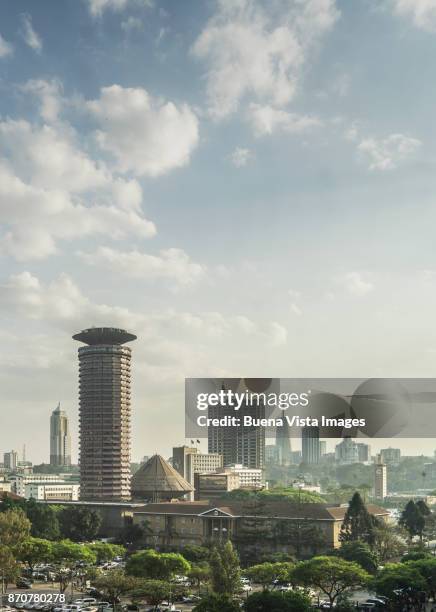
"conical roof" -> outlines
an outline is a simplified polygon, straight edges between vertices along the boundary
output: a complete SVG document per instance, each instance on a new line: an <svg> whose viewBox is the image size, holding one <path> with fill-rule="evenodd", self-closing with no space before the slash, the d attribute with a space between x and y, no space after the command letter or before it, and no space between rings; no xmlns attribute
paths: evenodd
<svg viewBox="0 0 436 612"><path fill-rule="evenodd" d="M149 459L146 463L142 465L132 478L132 493L134 498L153 499L164 499L181 497L187 493L193 491L193 487L161 456L157 454Z"/></svg>

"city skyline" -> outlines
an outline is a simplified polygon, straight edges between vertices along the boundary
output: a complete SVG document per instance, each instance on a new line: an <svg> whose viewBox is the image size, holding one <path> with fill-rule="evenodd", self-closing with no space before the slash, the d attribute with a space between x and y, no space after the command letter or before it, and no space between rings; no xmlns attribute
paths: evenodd
<svg viewBox="0 0 436 612"><path fill-rule="evenodd" d="M132 329L138 336L133 367L132 458L156 452L169 457L173 446L184 444L183 390L185 377L213 376L334 377L432 377L436 371L436 332L433 321L436 298L436 260L434 252L435 123L436 84L432 75L436 20L428 2L420 12L411 0L370 0L360 3L343 0L207 1L203 3L142 0L65 0L61 2L18 0L0 5L0 286L2 422L0 445L2 451L27 445L29 458L47 462L47 413L60 399L71 418L73 461L77 463L78 419L76 354L70 335L93 325ZM418 452L414 440L397 442L406 455ZM420 440L419 451L432 456L436 441ZM390 442L373 441L374 452Z"/></svg>

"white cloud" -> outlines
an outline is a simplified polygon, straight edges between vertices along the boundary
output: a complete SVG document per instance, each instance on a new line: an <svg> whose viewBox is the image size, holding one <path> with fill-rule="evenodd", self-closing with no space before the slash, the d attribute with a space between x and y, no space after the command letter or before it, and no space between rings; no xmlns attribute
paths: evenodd
<svg viewBox="0 0 436 612"><path fill-rule="evenodd" d="M126 32L130 32L134 30L142 30L143 28L143 24L142 20L136 17L130 16L125 20L121 22L121 28Z"/></svg>
<svg viewBox="0 0 436 612"><path fill-rule="evenodd" d="M10 56L13 54L13 49L12 45L5 40L0 33L0 59L3 58Z"/></svg>
<svg viewBox="0 0 436 612"><path fill-rule="evenodd" d="M189 106L185 104L178 105L151 97L144 88L124 88L118 85L113 85L102 89L100 98L86 103L88 110L100 124L101 128L96 134L97 141L100 147L115 156L119 172L132 172L139 176L158 176L171 170L188 164L191 155L199 140L197 117Z"/></svg>
<svg viewBox="0 0 436 612"><path fill-rule="evenodd" d="M379 170L381 171L394 169L401 163L413 156L422 144L420 140L399 133L392 134L383 139L369 138L363 139L358 146L358 150L363 157L368 160L370 170Z"/></svg>
<svg viewBox="0 0 436 612"><path fill-rule="evenodd" d="M127 8L132 5L136 5L140 6L149 7L153 5L152 0L86 0L90 13L95 17L100 17L105 10L111 10L117 12L119 12Z"/></svg>
<svg viewBox="0 0 436 612"><path fill-rule="evenodd" d="M295 134L305 132L313 128L321 125L321 121L318 118L289 112L268 106L264 106L254 103L250 104L247 117L256 136L270 135L277 130L282 130L288 133Z"/></svg>
<svg viewBox="0 0 436 612"><path fill-rule="evenodd" d="M361 273L354 271L345 275L341 280L341 282L347 291L352 295L358 297L362 297L373 291L375 287L371 282L365 279Z"/></svg>
<svg viewBox="0 0 436 612"><path fill-rule="evenodd" d="M115 271L124 276L144 280L166 280L177 286L186 286L194 284L204 275L206 267L192 261L185 251L180 249L172 248L160 251L158 255L153 255L135 250L124 252L107 247L99 247L94 253L79 253L80 258L90 265L100 266L111 271Z"/></svg>
<svg viewBox="0 0 436 612"><path fill-rule="evenodd" d="M153 236L156 230L153 223L144 218L141 208L142 192L140 185L135 181L114 177L102 163L95 162L82 151L74 140L74 133L63 126L33 126L25 121L6 120L0 123L0 210L2 222L0 226L0 253L7 254L21 260L46 257L57 252L57 241L86 237L90 235L108 235L115 240L130 236L145 237Z"/></svg>
<svg viewBox="0 0 436 612"><path fill-rule="evenodd" d="M43 45L42 40L38 33L35 30L32 23L32 19L30 15L26 13L21 15L21 21L22 25L21 34L25 43L32 49L37 53L41 53Z"/></svg>
<svg viewBox="0 0 436 612"><path fill-rule="evenodd" d="M436 32L436 0L392 0L394 13L402 17L410 18L415 26L421 29L433 32Z"/></svg>
<svg viewBox="0 0 436 612"><path fill-rule="evenodd" d="M60 112L63 101L62 98L62 85L58 80L47 81L40 79L35 79L27 82L20 88L23 92L35 95L40 100L40 113L42 118L48 122L53 122L57 120Z"/></svg>
<svg viewBox="0 0 436 612"><path fill-rule="evenodd" d="M333 0L288 0L284 2L271 2L264 8L254 0L217 0L217 11L208 22L193 46L192 51L195 56L208 62L207 83L207 92L210 114L218 120L236 111L242 99L248 95L276 106L283 106L290 102L296 91L302 67L307 57L308 50L326 32L331 29L339 14Z"/></svg>
<svg viewBox="0 0 436 612"><path fill-rule="evenodd" d="M246 166L249 161L252 157L252 152L247 148L236 147L230 155L230 160L232 164L236 167L241 167Z"/></svg>

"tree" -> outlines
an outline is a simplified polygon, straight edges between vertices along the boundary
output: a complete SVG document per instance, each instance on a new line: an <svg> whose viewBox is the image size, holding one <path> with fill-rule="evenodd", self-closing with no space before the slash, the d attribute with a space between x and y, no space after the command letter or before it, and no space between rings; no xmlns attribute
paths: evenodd
<svg viewBox="0 0 436 612"><path fill-rule="evenodd" d="M106 600L113 604L118 603L119 597L133 591L138 587L138 583L137 579L125 575L123 571L116 569L115 570L111 570L105 574L100 574L94 581L95 587L102 592Z"/></svg>
<svg viewBox="0 0 436 612"><path fill-rule="evenodd" d="M88 546L72 542L69 540L63 540L58 542L54 542L52 546L54 562L62 566L64 570L61 574L60 587L63 593L75 575L75 568L79 562L94 564L96 561L96 555Z"/></svg>
<svg viewBox="0 0 436 612"><path fill-rule="evenodd" d="M426 589L427 593L435 594L436 590L436 558L431 556L429 557L425 557L418 560L406 562L407 566L417 570L426 582L427 587Z"/></svg>
<svg viewBox="0 0 436 612"><path fill-rule="evenodd" d="M102 563L107 562L112 560L118 556L122 556L122 557L126 554L126 550L124 546L120 545L102 542L97 542L89 545L89 549L96 555L97 561L98 563Z"/></svg>
<svg viewBox="0 0 436 612"><path fill-rule="evenodd" d="M199 590L202 583L209 581L211 572L209 562L203 561L199 563L192 564L190 571L188 573L188 577L192 584L196 584Z"/></svg>
<svg viewBox="0 0 436 612"><path fill-rule="evenodd" d="M374 538L373 549L377 555L379 562L383 564L394 559L400 558L406 548L404 541L399 536L397 527L392 526L381 521L380 524L374 528Z"/></svg>
<svg viewBox="0 0 436 612"><path fill-rule="evenodd" d="M400 517L399 522L400 525L405 528L409 535L411 541L415 536L419 536L422 542L423 533L425 526L425 517L418 506L413 500L409 500L404 509Z"/></svg>
<svg viewBox="0 0 436 612"><path fill-rule="evenodd" d="M180 552L187 560L191 562L206 561L208 560L210 554L210 550L204 546L194 545L186 545Z"/></svg>
<svg viewBox="0 0 436 612"><path fill-rule="evenodd" d="M357 562L364 570L373 575L377 570L378 564L376 555L366 542L354 541L350 541L348 542L342 542L341 547L335 553L342 558L348 561Z"/></svg>
<svg viewBox="0 0 436 612"><path fill-rule="evenodd" d="M213 593L202 599L193 609L192 612L240 612L240 607L238 602L233 600L227 596L220 594Z"/></svg>
<svg viewBox="0 0 436 612"><path fill-rule="evenodd" d="M310 599L304 594L296 592L288 592L282 593L276 592L265 591L254 593L248 597L244 605L245 612L308 612L312 609Z"/></svg>
<svg viewBox="0 0 436 612"><path fill-rule="evenodd" d="M129 558L126 565L126 573L132 576L160 580L169 580L176 574L186 575L190 571L191 567L190 563L179 553L159 553L152 548L132 554Z"/></svg>
<svg viewBox="0 0 436 612"><path fill-rule="evenodd" d="M298 584L309 587L313 586L321 590L328 599L332 607L338 596L344 594L349 590L358 587L364 586L369 581L369 575L361 566L356 563L347 561L340 558L323 556L319 556L298 564L293 571L293 580Z"/></svg>
<svg viewBox="0 0 436 612"><path fill-rule="evenodd" d="M371 580L370 587L377 593L397 602L400 606L400 601L406 599L415 597L420 591L425 591L427 587L426 581L416 567L409 563L389 563Z"/></svg>
<svg viewBox="0 0 436 612"><path fill-rule="evenodd" d="M26 563L32 572L34 567L37 563L49 562L52 558L53 554L53 544L49 540L32 537L29 537L19 545L17 552L17 558L21 561Z"/></svg>
<svg viewBox="0 0 436 612"><path fill-rule="evenodd" d="M0 545L2 545L14 548L18 546L30 536L31 523L22 509L16 508L0 513Z"/></svg>
<svg viewBox="0 0 436 612"><path fill-rule="evenodd" d="M361 540L372 546L374 542L374 532L377 522L375 518L370 515L359 493L355 492L350 502L342 524L341 531L339 538L341 542Z"/></svg>
<svg viewBox="0 0 436 612"><path fill-rule="evenodd" d="M261 564L255 565L250 567L244 571L244 575L245 575L257 584L261 584L264 590L266 590L268 586L272 584L274 580L278 580L281 582L288 582L290 574L295 564L285 562L283 563L272 563L266 562Z"/></svg>
<svg viewBox="0 0 436 612"><path fill-rule="evenodd" d="M230 596L232 596L241 589L240 571L239 558L230 540L222 546L214 548L210 558L211 576L212 588L215 593Z"/></svg>
<svg viewBox="0 0 436 612"><path fill-rule="evenodd" d="M150 529L148 521L144 521L140 524L135 523L128 521L123 527L119 536L119 541L125 546L131 548L131 547L136 548L143 538L146 533L150 532Z"/></svg>
<svg viewBox="0 0 436 612"><path fill-rule="evenodd" d="M15 580L16 580L20 573L20 569L9 547L0 544L0 574L4 583L6 587Z"/></svg>
<svg viewBox="0 0 436 612"><path fill-rule="evenodd" d="M51 540L56 540L60 538L60 530L58 516L60 509L59 507L45 504L38 503L32 498L26 502L24 509L27 516L31 523L31 534L33 537Z"/></svg>
<svg viewBox="0 0 436 612"><path fill-rule="evenodd" d="M155 606L156 609L162 601L171 599L171 586L168 582L161 580L154 580L141 581L131 593L133 599L138 600L144 599L148 604Z"/></svg>
<svg viewBox="0 0 436 612"><path fill-rule="evenodd" d="M61 535L63 538L78 542L92 541L97 535L101 525L102 520L100 514L96 511L84 507L68 506L63 508L59 514L59 520Z"/></svg>

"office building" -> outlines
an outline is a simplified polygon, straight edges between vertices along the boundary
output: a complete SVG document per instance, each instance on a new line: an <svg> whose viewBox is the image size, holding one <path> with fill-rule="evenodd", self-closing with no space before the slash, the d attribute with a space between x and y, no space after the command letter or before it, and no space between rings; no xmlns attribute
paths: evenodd
<svg viewBox="0 0 436 612"><path fill-rule="evenodd" d="M241 464L246 467L263 469L265 464L265 431L264 427L254 425L246 425L242 422L239 426L232 427L208 426L208 452L223 455L223 465ZM256 419L265 418L265 407L261 400L242 404L239 413ZM231 420L236 414L233 406L223 403L216 406L208 406L208 417L214 419L225 417Z"/></svg>
<svg viewBox="0 0 436 612"><path fill-rule="evenodd" d="M14 450L13 450L9 452L5 452L3 456L3 460L4 468L9 471L16 471L18 466L18 452Z"/></svg>
<svg viewBox="0 0 436 612"><path fill-rule="evenodd" d="M284 418L282 426L276 428L276 444L278 452L278 461L279 465L284 466L288 466L291 462L291 450L290 434L288 422L286 418Z"/></svg>
<svg viewBox="0 0 436 612"><path fill-rule="evenodd" d="M222 497L222 495L230 491L240 488L240 479L238 474L228 469L224 468L220 473L208 474L202 474L196 473L194 481L195 493L195 500L207 500L218 499Z"/></svg>
<svg viewBox="0 0 436 612"><path fill-rule="evenodd" d="M68 417L65 411L60 408L60 402L57 407L52 413L50 419L50 465L56 467L63 467L71 465L71 442Z"/></svg>
<svg viewBox="0 0 436 612"><path fill-rule="evenodd" d="M382 461L381 455L377 455L374 467L374 495L375 499L382 500L386 499L387 493L387 467Z"/></svg>
<svg viewBox="0 0 436 612"><path fill-rule="evenodd" d="M336 445L335 450L335 456L336 460L339 464L346 465L360 462L359 461L359 453L357 445L350 437L345 437L341 442Z"/></svg>
<svg viewBox="0 0 436 612"><path fill-rule="evenodd" d="M239 476L239 488L243 488L253 490L259 490L265 488L265 483L263 474L263 470L256 468L248 468L240 464L234 464L221 469L217 469L216 472L219 473L225 471L229 471Z"/></svg>
<svg viewBox="0 0 436 612"><path fill-rule="evenodd" d="M327 453L327 444L325 440L320 440L319 444L320 452L320 458L324 457Z"/></svg>
<svg viewBox="0 0 436 612"><path fill-rule="evenodd" d="M61 502L68 501L79 501L79 484L63 482L35 482L25 484L25 492L24 497L27 499L33 499L41 501Z"/></svg>
<svg viewBox="0 0 436 612"><path fill-rule="evenodd" d="M279 451L276 444L270 444L265 446L265 463L268 464L278 464L279 462Z"/></svg>
<svg viewBox="0 0 436 612"><path fill-rule="evenodd" d="M393 448L389 447L389 448L380 450L381 459L382 463L393 466L397 466L400 464L401 456L401 450L398 448Z"/></svg>
<svg viewBox="0 0 436 612"><path fill-rule="evenodd" d="M371 462L371 446L367 444L363 443L357 443L358 453L359 462L361 463L365 463L367 464Z"/></svg>
<svg viewBox="0 0 436 612"><path fill-rule="evenodd" d="M113 328L89 328L73 336L74 339L85 344L79 348L79 384L80 388L79 421L80 451L80 500L125 501L130 500L130 483L131 479L130 458L130 426L131 398L130 389L131 349L124 344L135 340L136 336L121 329Z"/></svg>
<svg viewBox="0 0 436 612"><path fill-rule="evenodd" d="M78 487L79 483L77 475L63 473L61 474L46 474L42 473L28 474L23 474L17 473L9 477L9 480L12 486L12 492L22 497L26 497L26 487L33 485L54 485L52 486L75 485Z"/></svg>
<svg viewBox="0 0 436 612"><path fill-rule="evenodd" d="M319 463L320 455L319 427L314 426L310 426L302 428L302 462L310 465Z"/></svg>
<svg viewBox="0 0 436 612"><path fill-rule="evenodd" d="M223 456L217 453L202 453L195 447L182 446L173 448L172 465L186 481L194 487L194 477L195 473L211 473L218 469L223 467ZM194 500L194 493L192 492L186 497L190 501Z"/></svg>

